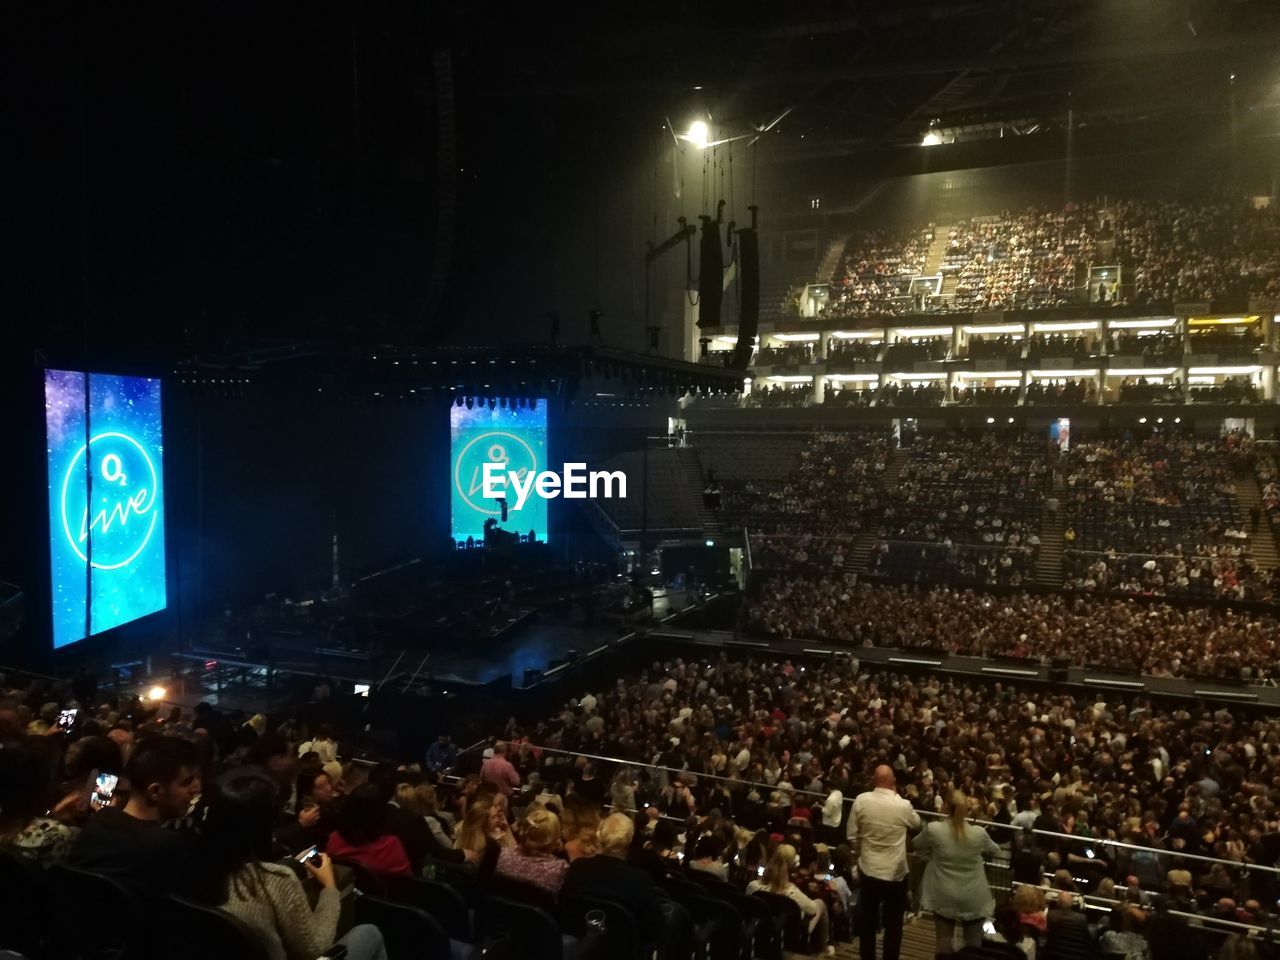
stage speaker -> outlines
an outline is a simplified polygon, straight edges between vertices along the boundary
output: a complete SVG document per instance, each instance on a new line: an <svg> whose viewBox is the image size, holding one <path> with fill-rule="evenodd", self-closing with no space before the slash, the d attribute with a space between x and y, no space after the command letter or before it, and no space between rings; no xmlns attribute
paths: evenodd
<svg viewBox="0 0 1280 960"><path fill-rule="evenodd" d="M535 685L540 682L543 676L542 670L534 668L525 668L523 675L523 685L527 688Z"/></svg>
<svg viewBox="0 0 1280 960"><path fill-rule="evenodd" d="M1064 682L1068 681L1070 662L1069 658L1061 656L1056 656L1051 658L1048 673L1048 678L1050 682Z"/></svg>
<svg viewBox="0 0 1280 960"><path fill-rule="evenodd" d="M721 308L723 285L723 265L720 229L721 225L719 214L714 218L708 215L701 215L702 233L700 249L699 304L698 324L700 328L719 327L721 323Z"/></svg>
<svg viewBox="0 0 1280 960"><path fill-rule="evenodd" d="M740 311L737 341L734 348L731 365L734 369L745 370L749 364L758 327L760 292L759 261L759 246L756 222L758 207L753 204L750 208L752 219L751 227L738 231L740 294Z"/></svg>

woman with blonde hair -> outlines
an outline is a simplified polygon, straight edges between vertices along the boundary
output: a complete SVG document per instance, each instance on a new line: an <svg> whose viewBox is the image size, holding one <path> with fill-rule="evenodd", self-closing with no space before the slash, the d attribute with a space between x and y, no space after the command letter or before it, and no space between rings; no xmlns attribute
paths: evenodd
<svg viewBox="0 0 1280 960"><path fill-rule="evenodd" d="M775 850L767 862L762 876L748 884L747 894L762 892L786 897L796 903L802 913L808 920L808 927L815 950L824 950L829 954L834 954L834 946L828 944L829 934L829 918L824 901L813 899L804 894L790 879L790 871L799 861L796 848L789 844L781 844Z"/></svg>
<svg viewBox="0 0 1280 960"><path fill-rule="evenodd" d="M962 791L952 790L944 802L946 818L929 823L913 841L913 849L928 859L921 886L921 906L935 915L936 951L940 955L954 952L954 936L957 925L962 927L965 947L980 948L983 941L983 920L992 916L995 906L985 874L984 857L996 855L1000 850L985 830L967 822L969 801Z"/></svg>
<svg viewBox="0 0 1280 960"><path fill-rule="evenodd" d="M505 802L499 796L479 799L469 804L466 814L455 835L454 848L475 854L483 861L487 852L496 858L497 848L511 845L515 842L506 818Z"/></svg>
<svg viewBox="0 0 1280 960"><path fill-rule="evenodd" d="M530 884L540 888L554 896L558 894L569 866L568 862L557 856L562 844L560 819L552 812L544 809L530 811L517 825L518 845L504 847L499 855L495 869L496 875Z"/></svg>
<svg viewBox="0 0 1280 960"><path fill-rule="evenodd" d="M601 821L599 808L585 797L577 794L570 794L564 798L564 804L561 820L564 852L570 862L595 855L599 849L597 832Z"/></svg>

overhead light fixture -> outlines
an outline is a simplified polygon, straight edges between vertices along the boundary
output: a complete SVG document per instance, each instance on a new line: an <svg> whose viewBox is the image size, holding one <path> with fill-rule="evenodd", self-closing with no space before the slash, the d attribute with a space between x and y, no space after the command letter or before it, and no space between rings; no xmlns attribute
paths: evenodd
<svg viewBox="0 0 1280 960"><path fill-rule="evenodd" d="M688 142L692 144L699 149L704 149L707 145L710 139L709 135L710 131L707 123L702 120L695 120L690 125L689 129L684 138Z"/></svg>

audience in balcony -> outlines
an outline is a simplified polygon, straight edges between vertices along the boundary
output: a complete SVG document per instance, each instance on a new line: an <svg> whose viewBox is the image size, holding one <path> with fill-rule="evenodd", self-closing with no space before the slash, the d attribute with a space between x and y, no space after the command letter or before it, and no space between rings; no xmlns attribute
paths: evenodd
<svg viewBox="0 0 1280 960"><path fill-rule="evenodd" d="M743 400L744 405L765 408L787 408L807 406L812 399L813 387L810 383L780 384L767 384L754 388Z"/></svg>
<svg viewBox="0 0 1280 960"><path fill-rule="evenodd" d="M1261 402L1262 398L1261 390L1247 377L1243 376L1236 377L1228 376L1213 385L1199 384L1192 384L1189 389L1189 401L1195 403L1234 403L1249 404Z"/></svg>
<svg viewBox="0 0 1280 960"><path fill-rule="evenodd" d="M865 338L851 339L831 337L827 341L827 363L828 367L865 362L876 362L883 348L881 341Z"/></svg>
<svg viewBox="0 0 1280 960"><path fill-rule="evenodd" d="M1274 296L1280 289L1280 215L1274 206L1259 211L1243 204L1181 204L1170 202L1118 201L1111 208L1115 223L1115 250L1117 258L1133 270L1135 303L1209 302L1241 299L1253 293Z"/></svg>
<svg viewBox="0 0 1280 960"><path fill-rule="evenodd" d="M1181 361L1183 354L1182 335L1168 332L1136 331L1122 330L1108 334L1107 343L1107 354L1113 357L1141 357L1145 361Z"/></svg>
<svg viewBox="0 0 1280 960"><path fill-rule="evenodd" d="M884 385L881 389L877 405L885 407L902 406L940 406L947 393L943 380L933 380L916 384L892 380Z"/></svg>
<svg viewBox="0 0 1280 960"><path fill-rule="evenodd" d="M1026 405L1038 405L1096 403L1097 395L1097 384L1095 379L1067 379L1040 379L1032 380L1027 384L1025 401Z"/></svg>
<svg viewBox="0 0 1280 960"><path fill-rule="evenodd" d="M859 384L849 383L834 384L829 381L824 385L823 404L838 407L869 407L876 396L876 384L864 382Z"/></svg>
<svg viewBox="0 0 1280 960"><path fill-rule="evenodd" d="M853 235L848 241L840 264L831 280L830 297L824 315L835 318L902 314L917 308L909 294L912 279L923 272L933 237L933 226L929 225L918 231L899 235L888 231L870 231Z"/></svg>
<svg viewBox="0 0 1280 960"><path fill-rule="evenodd" d="M1027 355L1029 359L1058 358L1072 358L1087 359L1095 353L1090 337L1082 335L1058 333L1034 333L1028 339Z"/></svg>
<svg viewBox="0 0 1280 960"><path fill-rule="evenodd" d="M956 384L951 387L951 403L958 405L1016 405L1019 399L1020 386L985 386L972 384L964 386Z"/></svg>
<svg viewBox="0 0 1280 960"><path fill-rule="evenodd" d="M907 365L920 361L939 361L947 358L950 347L950 338L941 336L902 338L890 344L885 350L884 362L894 369L905 369Z"/></svg>
<svg viewBox="0 0 1280 960"><path fill-rule="evenodd" d="M1262 345L1262 338L1251 326L1240 329L1217 329L1203 330L1191 329L1188 335L1187 352L1195 356L1246 357L1252 356Z"/></svg>
<svg viewBox="0 0 1280 960"><path fill-rule="evenodd" d="M1150 378L1140 377L1123 377L1118 386L1118 401L1122 403L1182 403L1182 382L1180 377L1175 376L1171 378L1155 377Z"/></svg>
<svg viewBox="0 0 1280 960"><path fill-rule="evenodd" d="M1022 357L1024 341L1020 335L1004 334L996 336L973 335L967 342L967 356L972 359L1008 359L1012 362Z"/></svg>
<svg viewBox="0 0 1280 960"><path fill-rule="evenodd" d="M759 366L774 365L796 365L812 363L814 359L815 345L809 342L792 342L780 345L760 347L756 352L754 363Z"/></svg>

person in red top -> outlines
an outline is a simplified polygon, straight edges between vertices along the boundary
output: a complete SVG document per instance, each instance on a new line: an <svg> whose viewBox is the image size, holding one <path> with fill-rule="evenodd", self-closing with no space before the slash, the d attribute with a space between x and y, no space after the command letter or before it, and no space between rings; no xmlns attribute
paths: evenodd
<svg viewBox="0 0 1280 960"><path fill-rule="evenodd" d="M482 782L493 783L504 796L510 797L514 791L521 783L521 779L514 767L506 758L506 744L500 741L494 745L492 757L484 762L481 768L480 775Z"/></svg>
<svg viewBox="0 0 1280 960"><path fill-rule="evenodd" d="M381 790L376 784L368 783L359 787L346 798L339 812L337 829L331 833L325 850L332 859L353 861L373 873L381 875L410 876L412 872L409 858L399 838L389 832L386 824L387 804Z"/></svg>

